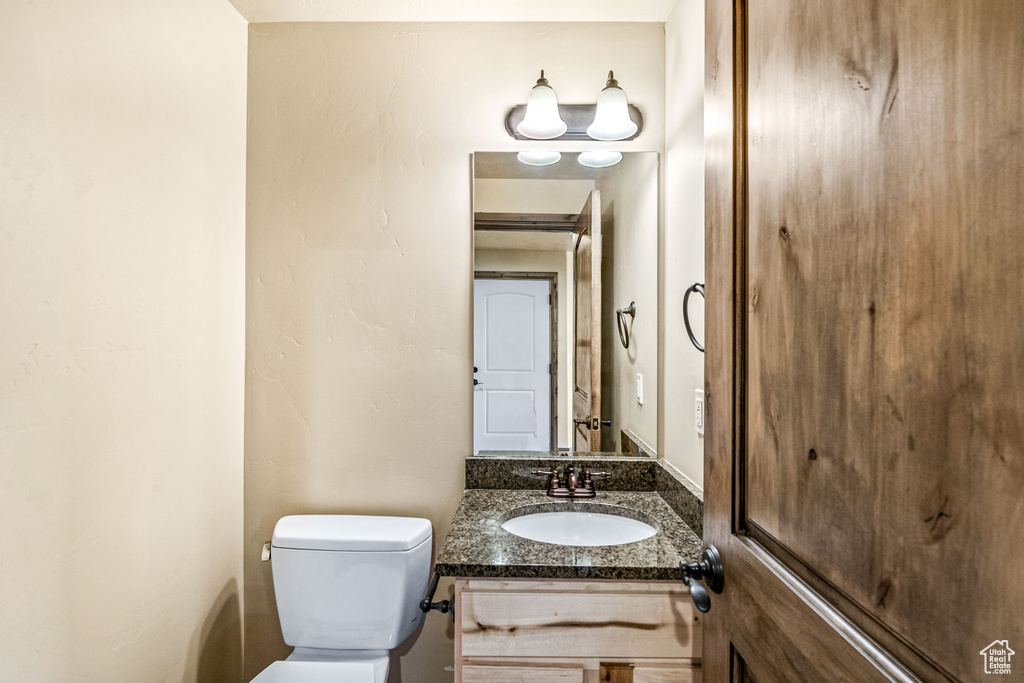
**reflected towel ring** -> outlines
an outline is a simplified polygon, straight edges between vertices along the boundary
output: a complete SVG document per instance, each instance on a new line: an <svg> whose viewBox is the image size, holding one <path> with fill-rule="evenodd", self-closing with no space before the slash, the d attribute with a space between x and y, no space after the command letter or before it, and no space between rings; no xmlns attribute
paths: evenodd
<svg viewBox="0 0 1024 683"><path fill-rule="evenodd" d="M706 299L704 285L703 283L695 283L686 290L683 301L683 310L684 322L687 333L691 342L699 352L704 353L704 346L697 341L691 327L688 309L688 301L691 293L696 292Z"/></svg>
<svg viewBox="0 0 1024 683"><path fill-rule="evenodd" d="M625 315L629 315L630 317L635 319L636 308L634 300L628 307L616 310L617 318L617 324L620 341L625 349L629 348L631 338L630 331L625 322Z"/></svg>

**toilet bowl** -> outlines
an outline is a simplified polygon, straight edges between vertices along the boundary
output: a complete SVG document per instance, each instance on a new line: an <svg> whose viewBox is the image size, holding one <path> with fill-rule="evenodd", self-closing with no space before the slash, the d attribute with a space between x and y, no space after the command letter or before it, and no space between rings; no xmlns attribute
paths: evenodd
<svg viewBox="0 0 1024 683"><path fill-rule="evenodd" d="M275 527L271 551L272 572L279 618L285 643L296 648L286 660L275 662L253 679L255 683L386 683L390 651L402 643L423 623L424 613L418 608L429 579L432 531L429 519L341 515L298 515L281 518Z"/></svg>

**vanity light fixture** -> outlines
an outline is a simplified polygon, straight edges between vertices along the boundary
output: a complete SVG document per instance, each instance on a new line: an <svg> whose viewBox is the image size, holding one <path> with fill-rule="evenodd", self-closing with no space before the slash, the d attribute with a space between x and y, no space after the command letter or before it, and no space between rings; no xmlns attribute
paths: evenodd
<svg viewBox="0 0 1024 683"><path fill-rule="evenodd" d="M587 135L594 139L605 141L614 141L629 138L637 133L638 126L630 119L627 99L625 94L614 78L613 72L609 71L608 80L598 99L596 115L593 122L587 129Z"/></svg>
<svg viewBox="0 0 1024 683"><path fill-rule="evenodd" d="M603 168L613 166L617 164L622 160L622 153L617 151L597 150L581 152L578 157L578 161L581 165L592 168Z"/></svg>
<svg viewBox="0 0 1024 683"><path fill-rule="evenodd" d="M557 163L561 158L561 153L556 151L544 150L526 150L518 153L517 157L520 162L532 166L548 166Z"/></svg>
<svg viewBox="0 0 1024 683"><path fill-rule="evenodd" d="M567 131L568 125L560 118L556 94L541 71L541 75L531 93L527 103L525 118L518 124L516 129L520 134L533 139L551 139L560 137Z"/></svg>
<svg viewBox="0 0 1024 683"><path fill-rule="evenodd" d="M543 139L591 142L596 139L608 141L631 140L637 137L643 129L644 117L639 108L627 102L625 94L618 85L611 71L605 88L600 95L596 104L558 104L555 94L541 70L541 77L532 91L527 104L518 104L511 107L505 117L505 129L511 137L518 140Z"/></svg>

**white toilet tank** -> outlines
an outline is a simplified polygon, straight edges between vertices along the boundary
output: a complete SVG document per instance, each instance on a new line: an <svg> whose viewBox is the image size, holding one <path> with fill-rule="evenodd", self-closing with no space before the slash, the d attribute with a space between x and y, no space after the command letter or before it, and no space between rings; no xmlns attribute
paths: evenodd
<svg viewBox="0 0 1024 683"><path fill-rule="evenodd" d="M274 530L271 556L273 579L279 616L285 642L294 647L340 650L388 650L397 647L422 624L425 614L418 609L428 587L432 542L432 528L430 520L415 518L336 515L296 515L280 518Z"/></svg>

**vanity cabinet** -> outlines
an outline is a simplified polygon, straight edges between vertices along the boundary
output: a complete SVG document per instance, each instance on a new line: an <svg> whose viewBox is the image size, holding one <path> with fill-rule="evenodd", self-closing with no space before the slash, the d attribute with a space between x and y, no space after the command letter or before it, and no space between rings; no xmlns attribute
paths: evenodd
<svg viewBox="0 0 1024 683"><path fill-rule="evenodd" d="M455 683L599 683L687 683L700 681L701 625L685 586L679 581L610 581L509 579L458 579L455 588Z"/></svg>

